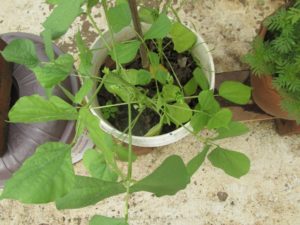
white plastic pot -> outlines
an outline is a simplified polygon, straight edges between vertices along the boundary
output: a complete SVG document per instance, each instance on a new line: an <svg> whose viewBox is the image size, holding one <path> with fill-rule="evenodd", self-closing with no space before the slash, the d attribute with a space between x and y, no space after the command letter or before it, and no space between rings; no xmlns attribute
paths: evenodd
<svg viewBox="0 0 300 225"><path fill-rule="evenodd" d="M186 137L189 133L185 127L181 127L169 133L151 137L137 136L132 136L132 143L134 146L145 147L158 147L168 145L178 141L183 138ZM215 70L212 56L207 45L203 39L200 35L195 33L197 36L197 42L194 46L191 52L194 57L198 59L208 80L210 84L210 89L214 89L215 83ZM98 74L101 66L105 61L108 55L108 52L105 46L104 42L102 38L98 38L92 46L93 52L93 63L92 74ZM114 128L111 124L102 117L100 110L96 110L92 109L94 107L100 107L96 98L91 105L92 113L97 116L100 120L100 127L106 132L113 135L116 138L124 142L128 143L128 135L124 134L118 130ZM118 42L126 41L135 38L135 32L132 27L127 27L115 35L114 39ZM106 32L103 36L107 44L111 45L112 41L110 33ZM149 29L149 25L145 24L141 24L144 32ZM185 126L191 130L193 130L188 122ZM94 87L94 92L96 87Z"/></svg>

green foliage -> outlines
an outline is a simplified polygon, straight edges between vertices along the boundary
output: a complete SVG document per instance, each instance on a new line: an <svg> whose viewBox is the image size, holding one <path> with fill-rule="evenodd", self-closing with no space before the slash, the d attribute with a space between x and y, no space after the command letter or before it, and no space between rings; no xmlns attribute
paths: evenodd
<svg viewBox="0 0 300 225"><path fill-rule="evenodd" d="M187 167L187 171L190 177L198 170L205 160L206 156L208 152L211 147L212 146L207 145L205 146L204 146L203 150L199 153L193 158L188 162Z"/></svg>
<svg viewBox="0 0 300 225"><path fill-rule="evenodd" d="M136 40L132 41L123 43L118 43L114 46L113 50L109 52L109 53L113 60L119 62L120 64L124 64L132 61L135 57L141 44L138 40Z"/></svg>
<svg viewBox="0 0 300 225"><path fill-rule="evenodd" d="M50 142L37 147L38 148L34 155L27 160L17 172L15 172L12 178L6 182L4 190L1 196L2 199L15 199L25 203L46 203L51 202L60 197L68 193L73 186L75 181L75 177L71 160L71 146L62 143Z"/></svg>
<svg viewBox="0 0 300 225"><path fill-rule="evenodd" d="M222 83L219 89L219 95L225 99L226 99L234 103L242 105L247 104L251 96L251 88L239 82L233 81L226 81Z"/></svg>
<svg viewBox="0 0 300 225"><path fill-rule="evenodd" d="M90 225L130 225L124 220L126 219L112 218L96 215L94 216L93 216L89 224Z"/></svg>
<svg viewBox="0 0 300 225"><path fill-rule="evenodd" d="M169 33L171 29L171 22L167 15L163 13L159 15L158 19L154 22L150 28L145 34L144 38L145 40L150 39L161 39L167 36Z"/></svg>
<svg viewBox="0 0 300 225"><path fill-rule="evenodd" d="M207 128L212 129L220 128L223 127L227 127L230 122L232 118L232 112L228 109L224 108L219 111L211 117L207 124Z"/></svg>
<svg viewBox="0 0 300 225"><path fill-rule="evenodd" d="M109 9L107 12L107 16L108 22L110 25L113 31L114 32L118 32L130 24L131 20L131 14L129 6L127 2L125 1L120 1L122 2L118 4L114 7L109 8Z"/></svg>
<svg viewBox="0 0 300 225"><path fill-rule="evenodd" d="M196 82L201 88L203 90L208 90L209 88L209 84L207 79L202 69L198 67L193 71L193 76Z"/></svg>
<svg viewBox="0 0 300 225"><path fill-rule="evenodd" d="M267 18L264 24L269 29L265 41L257 37L253 44L253 51L244 57L244 61L250 65L254 73L259 76L266 75L272 75L274 87L283 95L282 107L290 114L290 117L300 121L300 111L297 109L300 104L300 100L298 96L300 96L300 65L299 61L300 55L300 6L299 1L296 1L293 7L287 9L283 8L279 9L275 14Z"/></svg>

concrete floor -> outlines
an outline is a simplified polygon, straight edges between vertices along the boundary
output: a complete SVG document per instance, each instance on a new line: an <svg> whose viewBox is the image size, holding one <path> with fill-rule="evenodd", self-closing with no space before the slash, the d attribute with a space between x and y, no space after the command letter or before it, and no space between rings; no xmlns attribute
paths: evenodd
<svg viewBox="0 0 300 225"><path fill-rule="evenodd" d="M239 180L227 176L221 171L212 167L208 162L195 174L190 185L183 191L172 197L155 198L148 193L138 193L133 196L130 209L131 225L249 225L300 225L300 136L280 137L275 133L273 122L255 122L247 124L251 131L247 134L240 137L219 141L223 146L246 153L251 158L252 164L250 173ZM190 0L178 13L191 25L204 36L212 50L218 72L236 70L247 67L240 62L240 58L249 48L249 43L255 35L261 20L279 6L284 0ZM0 225L86 225L90 217L95 214L111 216L122 216L123 206L120 202L124 196L119 196L107 200L97 205L78 210L57 211L53 204L30 206L7 200L0 202ZM16 31L29 32L37 34L41 31L41 23L49 12L49 7L38 0L1 0L0 17L0 33ZM134 167L134 175L138 178L146 175L170 154L179 154L187 161L203 147L190 136L178 143L158 149L150 154L139 157ZM95 38L95 34L83 19L77 21L73 27L59 44L65 50L74 50L73 41L73 36L77 29L77 24L84 24L84 35L91 43ZM225 192L229 195L225 201L220 201L217 192ZM81 174L85 173L82 163L77 163L76 170ZM99 23L104 20L99 16Z"/></svg>

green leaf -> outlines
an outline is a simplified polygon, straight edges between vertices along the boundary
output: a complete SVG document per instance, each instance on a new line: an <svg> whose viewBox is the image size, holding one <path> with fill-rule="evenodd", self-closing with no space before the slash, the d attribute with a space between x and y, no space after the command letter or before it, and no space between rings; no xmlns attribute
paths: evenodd
<svg viewBox="0 0 300 225"><path fill-rule="evenodd" d="M207 128L210 129L214 129L223 127L227 127L230 122L231 122L232 118L232 113L229 109L223 108L225 109L222 109L211 117L207 124Z"/></svg>
<svg viewBox="0 0 300 225"><path fill-rule="evenodd" d="M169 157L152 173L143 179L134 184L131 188L131 192L145 191L153 193L158 197L166 195L174 195L179 191L185 188L190 181L190 179L183 161L178 155L174 155Z"/></svg>
<svg viewBox="0 0 300 225"><path fill-rule="evenodd" d="M78 116L77 110L72 106L60 98L55 96L51 96L49 100L37 95L33 95L31 96L25 96L20 98L9 112L9 118L10 122L17 123L31 123L44 122L58 120L76 120Z"/></svg>
<svg viewBox="0 0 300 225"><path fill-rule="evenodd" d="M194 133L198 133L199 132L206 127L207 124L210 119L210 117L207 113L203 112L197 112L196 115L195 113L191 119L191 123L190 123L193 129Z"/></svg>
<svg viewBox="0 0 300 225"><path fill-rule="evenodd" d="M154 52L148 52L148 57L151 65L154 66L159 66L160 62L160 59L158 54Z"/></svg>
<svg viewBox="0 0 300 225"><path fill-rule="evenodd" d="M203 163L209 150L211 146L209 145L205 145L203 150L199 153L193 158L188 162L187 167L187 171L190 177L198 170Z"/></svg>
<svg viewBox="0 0 300 225"><path fill-rule="evenodd" d="M108 22L112 28L112 29L115 33L120 31L121 30L125 27L129 25L131 21L131 12L129 6L127 2L123 2L119 4L118 4L114 7L109 8L107 13L108 21Z"/></svg>
<svg viewBox="0 0 300 225"><path fill-rule="evenodd" d="M208 90L209 88L209 84L207 79L202 69L198 67L193 71L193 75L195 79L195 80L201 88L203 90Z"/></svg>
<svg viewBox="0 0 300 225"><path fill-rule="evenodd" d="M104 181L117 181L118 177L118 175L110 169L108 165L106 163L103 154L92 149L88 149L84 154L83 159L83 163L91 175L92 177L100 179Z"/></svg>
<svg viewBox="0 0 300 225"><path fill-rule="evenodd" d="M42 36L45 48L46 55L47 55L50 61L54 61L55 57L53 47L51 36L51 32L49 30L45 30L41 33L41 37Z"/></svg>
<svg viewBox="0 0 300 225"><path fill-rule="evenodd" d="M183 90L184 88L184 93L188 96L190 96L196 93L197 89L197 83L195 79L196 78L192 78L184 85Z"/></svg>
<svg viewBox="0 0 300 225"><path fill-rule="evenodd" d="M166 101L174 101L181 97L182 99L183 95L183 94L178 86L170 84L167 84L163 86L162 93L163 96Z"/></svg>
<svg viewBox="0 0 300 225"><path fill-rule="evenodd" d="M69 192L69 190L73 187L75 178L71 158L71 146L62 143L50 142L38 147L36 151L22 166L18 171L14 173L13 177L6 182L3 194L2 194L1 198L12 199L18 200L24 203L47 203L53 201Z"/></svg>
<svg viewBox="0 0 300 225"><path fill-rule="evenodd" d="M239 82L233 81L226 81L222 83L219 89L219 95L224 98L234 103L242 105L246 104L249 102L251 95L251 88Z"/></svg>
<svg viewBox="0 0 300 225"><path fill-rule="evenodd" d="M124 186L120 183L104 181L94 178L82 176L75 176L75 183L72 189L63 197L56 200L56 206L58 210L65 209L73 209L80 208L95 204L100 201L109 197L117 195L125 192L126 190Z"/></svg>
<svg viewBox="0 0 300 225"><path fill-rule="evenodd" d="M150 72L155 79L160 83L164 85L168 83L173 83L173 78L169 73L166 68L160 64L155 66L153 65L150 66Z"/></svg>
<svg viewBox="0 0 300 225"><path fill-rule="evenodd" d="M233 137L242 135L248 132L250 132L249 131L248 127L244 124L239 122L233 121L231 121L228 125L227 127L222 127L217 129L218 135L215 139L221 139L229 137Z"/></svg>
<svg viewBox="0 0 300 225"><path fill-rule="evenodd" d="M94 215L96 216L93 216L89 224L90 225L129 225L125 220L124 218L120 219L122 218L111 218L98 215Z"/></svg>
<svg viewBox="0 0 300 225"><path fill-rule="evenodd" d="M208 156L208 158L214 166L223 170L227 174L236 178L239 178L244 175L247 174L250 168L250 162L249 158L245 155L239 152L223 149L219 147L218 147L212 151Z"/></svg>
<svg viewBox="0 0 300 225"><path fill-rule="evenodd" d="M184 102L177 102L171 105L169 104L168 103L167 108L168 116L174 124L178 125L177 126L189 121L191 118L193 113L192 112L189 106L189 105Z"/></svg>
<svg viewBox="0 0 300 225"><path fill-rule="evenodd" d="M141 44L141 42L137 40L133 40L133 41L121 43L117 43L114 47L114 49L109 52L109 54L115 62L117 62L121 64L123 64L131 62L136 56L138 51Z"/></svg>
<svg viewBox="0 0 300 225"><path fill-rule="evenodd" d="M36 48L34 44L31 40L23 39L17 39L12 41L11 41L2 52L2 56L8 61L27 66L28 68L32 68L36 67L39 63L39 61L38 57L36 53Z"/></svg>
<svg viewBox="0 0 300 225"><path fill-rule="evenodd" d="M190 49L192 48L195 43L197 39L196 35L189 29L180 23L179 22L175 22L172 26L170 33L170 35L174 43L174 47L177 52L181 53Z"/></svg>
<svg viewBox="0 0 300 225"><path fill-rule="evenodd" d="M151 79L152 79L151 74L149 71L142 69L138 70L134 69L129 69L127 70L123 70L121 73L121 77L130 84L133 85L145 85L150 83Z"/></svg>
<svg viewBox="0 0 300 225"><path fill-rule="evenodd" d="M68 54L64 54L59 56L60 57L53 62L55 63L49 62L51 63L44 63L44 65L33 68L33 72L35 73L37 79L42 86L46 88L51 88L58 84L62 81L66 79L72 71L73 67L74 60L72 56Z"/></svg>
<svg viewBox="0 0 300 225"><path fill-rule="evenodd" d="M61 0L46 0L47 3L50 4L54 5L58 4Z"/></svg>
<svg viewBox="0 0 300 225"><path fill-rule="evenodd" d="M83 84L77 93L76 93L74 101L75 103L80 104L83 100L86 95L91 91L94 84L93 80L89 79L85 79L84 83Z"/></svg>
<svg viewBox="0 0 300 225"><path fill-rule="evenodd" d="M79 51L79 56L80 62L78 72L83 76L89 76L91 75L92 63L93 55L91 51L85 44L81 36L81 34L79 31L76 35L76 41L77 47Z"/></svg>
<svg viewBox="0 0 300 225"><path fill-rule="evenodd" d="M138 14L139 13L140 20L143 22L150 23L148 24L153 24L156 19L158 18L159 14L158 10L142 6L140 6L139 10Z"/></svg>
<svg viewBox="0 0 300 225"><path fill-rule="evenodd" d="M65 34L77 16L79 16L82 12L81 5L83 4L84 0L65 0L63 1L59 1L59 4L54 9L50 15L43 24L43 27L50 32L51 32L51 35L52 39L56 39Z"/></svg>
<svg viewBox="0 0 300 225"><path fill-rule="evenodd" d="M98 4L99 2L99 0L87 0L87 6L88 10L92 10L90 9L92 8Z"/></svg>
<svg viewBox="0 0 300 225"><path fill-rule="evenodd" d="M215 113L219 111L220 110L220 106L218 102L215 100L214 95L212 90L205 90L199 93L198 99L200 107L201 110L206 112L209 113Z"/></svg>
<svg viewBox="0 0 300 225"><path fill-rule="evenodd" d="M150 39L162 39L167 36L171 28L171 22L167 15L165 13L161 13L158 18L152 25L149 30L145 33L144 38L145 40Z"/></svg>
<svg viewBox="0 0 300 225"><path fill-rule="evenodd" d="M126 162L130 161L128 159L128 148L125 147L120 144L116 144L114 150L115 151L117 155L119 160ZM137 158L136 154L132 151L131 155L133 156L131 157L133 162L136 161Z"/></svg>
<svg viewBox="0 0 300 225"><path fill-rule="evenodd" d="M161 133L163 126L163 120L160 120L160 122L151 128L144 136L146 137L150 137L158 135Z"/></svg>

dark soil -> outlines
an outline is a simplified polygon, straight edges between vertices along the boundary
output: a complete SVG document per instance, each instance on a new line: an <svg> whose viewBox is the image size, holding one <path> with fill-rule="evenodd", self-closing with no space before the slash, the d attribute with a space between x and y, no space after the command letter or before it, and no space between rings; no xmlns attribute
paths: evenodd
<svg viewBox="0 0 300 225"><path fill-rule="evenodd" d="M182 86L183 86L193 77L192 73L197 66L189 52L178 54L174 49L174 45L168 37L163 40L163 46L165 46L164 53L170 62L171 66L164 59L163 65L172 75L171 65L175 72ZM160 119L158 114L151 109L147 108L140 116L132 130L133 134L139 136L143 136L154 126L158 123ZM111 116L108 120L115 128L121 131L125 131L128 126L128 110L127 106L118 106L118 110L112 118ZM103 87L98 94L98 100L100 105L104 105L110 100L112 104L123 103L118 97L111 94ZM138 54L135 60L124 67L127 69L141 69L142 65L140 56ZM156 93L156 86L154 81L143 87L148 90L148 96L151 97ZM114 69L115 65L109 56L104 66L99 69L100 76L102 76L102 71L105 66ZM164 125L161 134L167 133L172 131L176 129L176 125L172 124L170 125ZM147 45L150 50L157 53L157 49L153 42L148 41ZM138 115L138 111L132 106L132 118L134 119ZM194 101L190 101L189 104L192 108L197 103ZM177 84L175 77L174 78L174 84ZM163 86L159 85L159 89L161 90Z"/></svg>

